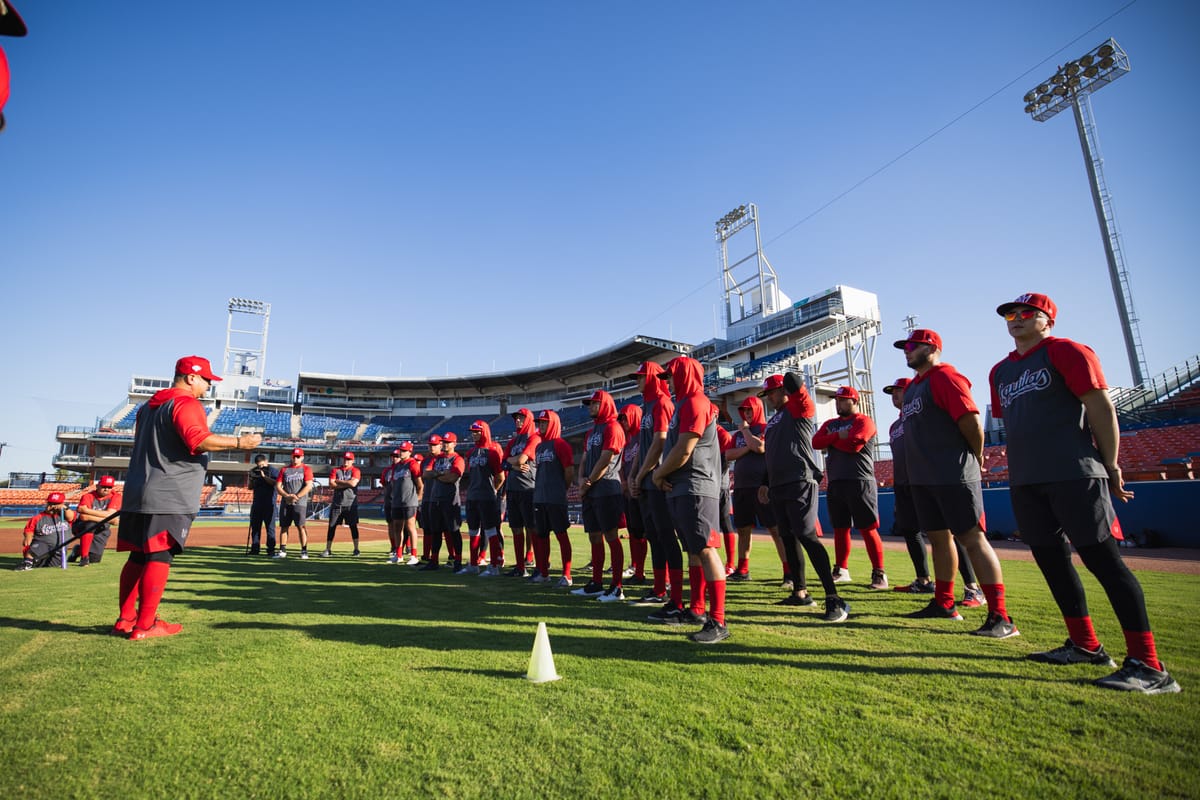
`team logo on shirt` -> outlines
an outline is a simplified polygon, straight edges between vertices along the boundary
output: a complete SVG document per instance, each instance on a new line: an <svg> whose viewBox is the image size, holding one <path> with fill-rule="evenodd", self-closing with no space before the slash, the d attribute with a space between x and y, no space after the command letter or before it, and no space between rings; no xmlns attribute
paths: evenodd
<svg viewBox="0 0 1200 800"><path fill-rule="evenodd" d="M539 448L535 454L535 460L537 464L553 462L557 460L557 455L553 447L549 447L547 448Z"/></svg>
<svg viewBox="0 0 1200 800"><path fill-rule="evenodd" d="M920 414L923 409L923 398L918 396L910 402L906 402L903 406L902 411L902 416L905 417L912 415Z"/></svg>
<svg viewBox="0 0 1200 800"><path fill-rule="evenodd" d="M486 467L489 461L487 452L483 450L478 450L471 454L469 462L469 466L473 468L479 468Z"/></svg>
<svg viewBox="0 0 1200 800"><path fill-rule="evenodd" d="M1007 408L1019 397L1027 393L1044 390L1050 387L1052 380L1049 368L1043 367L1035 371L1027 370L1015 381L998 386L998 393L1003 408Z"/></svg>
<svg viewBox="0 0 1200 800"><path fill-rule="evenodd" d="M766 430L769 430L775 426L782 419L783 413L782 409L776 412L767 423Z"/></svg>
<svg viewBox="0 0 1200 800"><path fill-rule="evenodd" d="M902 420L898 420L890 429L890 441L894 443L902 439L904 432L903 424Z"/></svg>

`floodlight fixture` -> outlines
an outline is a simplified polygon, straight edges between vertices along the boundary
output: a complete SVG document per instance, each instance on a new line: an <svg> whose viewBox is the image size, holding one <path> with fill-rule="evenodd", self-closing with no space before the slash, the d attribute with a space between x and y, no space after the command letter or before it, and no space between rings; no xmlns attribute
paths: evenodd
<svg viewBox="0 0 1200 800"><path fill-rule="evenodd" d="M1145 385L1148 371L1119 234L1110 196L1104 178L1090 95L1129 72L1129 57L1111 37L1082 56L1059 67L1054 75L1024 95L1024 110L1035 121L1044 122L1069 107L1073 110L1106 255L1111 283L1125 342L1132 380L1135 386Z"/></svg>

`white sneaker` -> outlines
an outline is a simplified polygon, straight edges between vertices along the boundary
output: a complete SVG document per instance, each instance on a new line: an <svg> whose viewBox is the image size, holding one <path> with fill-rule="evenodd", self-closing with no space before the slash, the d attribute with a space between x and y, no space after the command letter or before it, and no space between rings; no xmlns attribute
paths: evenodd
<svg viewBox="0 0 1200 800"><path fill-rule="evenodd" d="M328 558L332 556L332 554L330 550L326 549L327 550L322 551L320 555L321 558Z"/></svg>
<svg viewBox="0 0 1200 800"><path fill-rule="evenodd" d="M851 577L848 570L843 570L835 567L832 572L832 579L834 584L851 583Z"/></svg>
<svg viewBox="0 0 1200 800"><path fill-rule="evenodd" d="M631 566L628 566L622 573L622 578L629 578L633 577L635 573L635 569Z"/></svg>
<svg viewBox="0 0 1200 800"><path fill-rule="evenodd" d="M499 575L499 570L497 567L489 565L479 572L479 577L494 577Z"/></svg>
<svg viewBox="0 0 1200 800"><path fill-rule="evenodd" d="M272 557L275 559L283 559L287 557L286 551L280 550Z"/></svg>
<svg viewBox="0 0 1200 800"><path fill-rule="evenodd" d="M409 566L414 566L420 563L420 558L414 555L410 555L405 563Z"/></svg>
<svg viewBox="0 0 1200 800"><path fill-rule="evenodd" d="M610 602L617 602L626 600L621 586L611 588L596 598L601 602L609 603Z"/></svg>
<svg viewBox="0 0 1200 800"><path fill-rule="evenodd" d="M561 577L556 584L556 588L568 588L572 587L573 583L572 579L567 577Z"/></svg>
<svg viewBox="0 0 1200 800"><path fill-rule="evenodd" d="M468 565L461 568L454 573L457 575L472 575L479 574L480 571L478 567L474 565Z"/></svg>
<svg viewBox="0 0 1200 800"><path fill-rule="evenodd" d="M533 584L539 584L546 583L550 580L539 573L535 573L529 578L529 582Z"/></svg>
<svg viewBox="0 0 1200 800"><path fill-rule="evenodd" d="M308 553L302 551L299 557L303 560L307 560L309 557Z"/></svg>

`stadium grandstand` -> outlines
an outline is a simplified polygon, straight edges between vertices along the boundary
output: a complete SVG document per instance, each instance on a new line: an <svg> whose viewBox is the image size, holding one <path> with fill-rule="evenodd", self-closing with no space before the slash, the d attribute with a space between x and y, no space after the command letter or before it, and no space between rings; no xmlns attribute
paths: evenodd
<svg viewBox="0 0 1200 800"><path fill-rule="evenodd" d="M421 453L430 434L452 431L468 441L467 428L477 418L488 422L497 441L506 441L514 432L510 413L518 408L555 409L562 418L564 436L577 447L590 422L584 401L598 388L611 392L618 405L641 401L632 373L646 359L662 363L679 354L691 355L704 364L708 391L731 425L739 402L758 390L765 375L791 370L803 374L814 395L819 421L833 415L836 386L855 385L863 399L863 412L877 418L871 372L876 342L882 331L878 299L873 293L844 285L829 287L794 302L785 295L759 243L757 209L751 204L736 208L716 223L724 285L725 336L694 344L638 335L569 361L497 373L439 377L383 377L301 372L290 382L270 380L263 375L270 304L259 301L231 298L222 383L214 384L206 401L210 428L223 434L261 433L265 439L260 449L276 467L288 464L292 448L302 447L318 481L324 481L345 450L355 452L364 478L359 502L367 507L377 499L378 479L396 442L412 439ZM1200 473L1200 356L1151 379L1143 387L1111 390L1122 427L1121 465L1129 481L1192 480ZM123 479L127 468L137 410L153 393L170 385L170 377L133 375L126 396L91 427L59 426L54 476L71 482L70 501L99 474ZM254 454L222 451L211 458L202 513L245 513L249 507L247 476ZM44 502L48 476L12 474L8 489L0 490L0 513L23 514ZM985 415L988 446L985 451L984 482L995 487L1005 486L1008 478L1003 423ZM885 438L877 447L876 477L881 488L892 486L892 466ZM730 258L730 244L741 230L754 233L748 256ZM323 486L316 495L317 505L327 493ZM246 330L261 331L246 341ZM232 333L242 334L235 347Z"/></svg>

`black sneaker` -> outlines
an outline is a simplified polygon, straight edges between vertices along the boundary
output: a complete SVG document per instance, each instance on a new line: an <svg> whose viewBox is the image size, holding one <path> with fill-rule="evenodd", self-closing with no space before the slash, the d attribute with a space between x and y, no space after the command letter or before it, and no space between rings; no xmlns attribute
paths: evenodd
<svg viewBox="0 0 1200 800"><path fill-rule="evenodd" d="M952 607L948 608L942 605L936 599L930 601L923 609L903 615L907 618L916 619L943 619L957 621L962 621L963 617L958 612L956 608Z"/></svg>
<svg viewBox="0 0 1200 800"><path fill-rule="evenodd" d="M631 605L638 606L661 606L669 601L669 597L666 593L660 594L656 594L650 592L639 598L633 601Z"/></svg>
<svg viewBox="0 0 1200 800"><path fill-rule="evenodd" d="M1115 663L1101 645L1094 651L1090 651L1076 645L1069 637L1062 646L1049 651L1027 654L1027 659L1037 662L1059 665L1090 664L1111 667L1116 667Z"/></svg>
<svg viewBox="0 0 1200 800"><path fill-rule="evenodd" d="M515 567L507 573L504 573L506 577L516 577L523 578L527 577L527 573L525 567Z"/></svg>
<svg viewBox="0 0 1200 800"><path fill-rule="evenodd" d="M690 634L689 637L692 641L702 644L714 644L729 638L730 634L726 626L710 619L700 631Z"/></svg>
<svg viewBox="0 0 1200 800"><path fill-rule="evenodd" d="M1137 659L1126 657L1119 671L1094 681L1095 685L1104 688L1150 694L1177 693L1181 691L1181 686L1164 670L1156 670Z"/></svg>
<svg viewBox="0 0 1200 800"><path fill-rule="evenodd" d="M361 551L357 548L355 548L352 553L352 556L359 556Z"/></svg>
<svg viewBox="0 0 1200 800"><path fill-rule="evenodd" d="M972 632L974 635L997 639L1004 639L1019 636L1019 632L1011 620L1006 620L998 614L991 614L980 628Z"/></svg>
<svg viewBox="0 0 1200 800"><path fill-rule="evenodd" d="M751 580L749 572L741 573L743 572L734 571L727 576L726 581L743 582Z"/></svg>
<svg viewBox="0 0 1200 800"><path fill-rule="evenodd" d="M776 605L791 606L810 606L815 605L815 599L810 595L800 596L792 594L777 602Z"/></svg>
<svg viewBox="0 0 1200 800"><path fill-rule="evenodd" d="M683 618L683 611L680 607L668 602L661 609L648 615L647 620L652 622L671 625L677 625L682 624Z"/></svg>
<svg viewBox="0 0 1200 800"><path fill-rule="evenodd" d="M628 586L638 586L645 585L647 581L646 577L634 575L623 580L623 585Z"/></svg>
<svg viewBox="0 0 1200 800"><path fill-rule="evenodd" d="M585 586L574 589L570 592L572 595L588 597L597 597L605 593L605 587L601 584L594 581L589 581Z"/></svg>
<svg viewBox="0 0 1200 800"><path fill-rule="evenodd" d="M682 612L681 622L685 624L694 624L705 625L709 622L709 618L707 614L697 614L689 608Z"/></svg>
<svg viewBox="0 0 1200 800"><path fill-rule="evenodd" d="M434 571L439 569L439 564L435 561L430 561L417 569L417 571Z"/></svg>
<svg viewBox="0 0 1200 800"><path fill-rule="evenodd" d="M842 598L835 596L826 599L826 611L822 618L824 622L833 623L839 623L844 621L848 618L848 614L850 607L848 603Z"/></svg>

